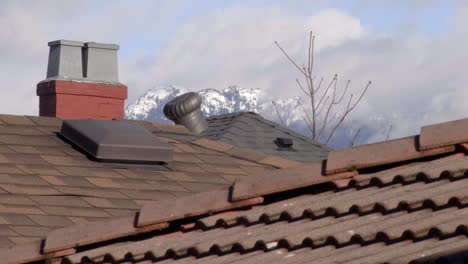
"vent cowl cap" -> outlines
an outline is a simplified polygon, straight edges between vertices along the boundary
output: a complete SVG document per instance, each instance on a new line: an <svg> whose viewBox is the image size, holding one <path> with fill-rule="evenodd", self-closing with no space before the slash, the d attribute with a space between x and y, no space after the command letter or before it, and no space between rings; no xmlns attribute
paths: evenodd
<svg viewBox="0 0 468 264"><path fill-rule="evenodd" d="M178 96L169 102L164 106L164 113L167 118L173 121L177 124L183 125L193 133L196 134L200 134L208 128L208 124L200 109L202 101L200 97L197 93L193 92L189 92Z"/></svg>

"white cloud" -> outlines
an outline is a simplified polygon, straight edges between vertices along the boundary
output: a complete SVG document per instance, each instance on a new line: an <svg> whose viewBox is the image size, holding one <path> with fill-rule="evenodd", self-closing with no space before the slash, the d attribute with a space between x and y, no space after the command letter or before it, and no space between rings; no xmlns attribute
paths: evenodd
<svg viewBox="0 0 468 264"><path fill-rule="evenodd" d="M279 97L299 94L293 79L300 76L272 43L277 39L293 58L305 59L307 32L312 29L317 35L316 64L318 76L331 77L336 72L344 79L351 79L355 94L364 87L367 80L372 80L374 84L351 118L368 127L376 125L368 116L374 114L390 120L393 126L391 137L397 137L418 133L421 125L467 117L468 107L464 101L467 95L468 75L464 73L468 67L466 47L468 43L468 24L461 13L452 18L450 31L434 36L426 36L411 25L402 26L398 32L382 34L364 27L357 18L338 10L325 10L308 17L276 7L260 8L251 8L244 6L236 6L226 9L220 9L206 16L193 18L180 28L159 52L154 64L134 74L133 79L144 79L139 87L148 88L156 84L177 84L195 90L211 87L219 88L234 84L246 87L260 87ZM140 60L136 59L126 67L129 71ZM375 135L371 140L381 139L382 135Z"/></svg>
<svg viewBox="0 0 468 264"><path fill-rule="evenodd" d="M301 17L278 7L260 8L251 8L243 6L236 6L226 9L219 9L209 15L193 18L180 28L160 51L153 66L148 68L132 78L145 79L140 87L146 87L159 83L174 83L194 89L226 87L231 84L238 84L242 86L257 87L287 94L287 88L294 80L293 70L274 44L275 39L279 41L281 45L299 58L298 52L304 50L308 30L313 29L323 41L319 42L317 48L332 47L350 39L355 39L365 34L363 28L357 19L336 10L329 10L321 12L311 17ZM130 70L136 66L137 59L125 69Z"/></svg>
<svg viewBox="0 0 468 264"><path fill-rule="evenodd" d="M174 14L175 10L180 7L181 1L170 0L166 1L130 1L104 1L97 3L91 0L73 1L50 0L38 1L25 1L5 0L0 2L0 42L3 46L0 50L0 76L1 84L0 89L1 95L0 113L38 115L38 99L35 93L36 84L45 78L47 68L48 50L47 42L59 39L66 39L112 43L128 43L137 42L139 35L151 34L156 35L166 30L165 26ZM121 52L130 46L123 45Z"/></svg>

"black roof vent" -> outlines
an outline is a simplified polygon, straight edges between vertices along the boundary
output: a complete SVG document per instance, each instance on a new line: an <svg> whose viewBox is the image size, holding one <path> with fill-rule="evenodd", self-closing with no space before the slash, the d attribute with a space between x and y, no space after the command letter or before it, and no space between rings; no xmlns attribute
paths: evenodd
<svg viewBox="0 0 468 264"><path fill-rule="evenodd" d="M171 145L136 123L124 120L93 120L64 120L60 134L65 138L89 154L97 160L111 162L136 163L160 163L172 160L173 149Z"/></svg>
<svg viewBox="0 0 468 264"><path fill-rule="evenodd" d="M200 97L197 93L193 92L189 92L176 97L165 105L163 110L166 117L171 120L178 124L184 125L188 129L193 133L198 135L208 128L208 124L200 109L202 101Z"/></svg>
<svg viewBox="0 0 468 264"><path fill-rule="evenodd" d="M289 151L295 150L292 148L293 144L293 140L290 138L283 138L279 137L275 139L274 142L278 147L278 150L282 150Z"/></svg>

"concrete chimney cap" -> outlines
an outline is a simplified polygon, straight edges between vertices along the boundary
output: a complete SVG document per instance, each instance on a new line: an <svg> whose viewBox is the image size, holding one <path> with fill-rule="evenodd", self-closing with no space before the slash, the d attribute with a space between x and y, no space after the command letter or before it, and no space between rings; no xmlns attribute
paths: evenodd
<svg viewBox="0 0 468 264"><path fill-rule="evenodd" d="M84 46L84 42L79 41L65 40L54 40L56 41L52 41L48 42L48 46L54 46L58 45L71 46L82 47Z"/></svg>
<svg viewBox="0 0 468 264"><path fill-rule="evenodd" d="M107 44L92 42L86 42L84 45L89 48L95 48L106 49L117 50L119 49L119 45L115 44Z"/></svg>
<svg viewBox="0 0 468 264"><path fill-rule="evenodd" d="M199 110L202 102L200 97L197 93L193 92L189 92L176 97L165 105L163 110L166 117L172 120L175 120L184 117L197 110Z"/></svg>

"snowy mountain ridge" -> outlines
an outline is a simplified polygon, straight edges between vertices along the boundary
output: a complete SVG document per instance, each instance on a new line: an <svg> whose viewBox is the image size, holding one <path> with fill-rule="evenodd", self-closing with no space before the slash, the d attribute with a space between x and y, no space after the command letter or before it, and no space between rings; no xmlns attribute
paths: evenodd
<svg viewBox="0 0 468 264"><path fill-rule="evenodd" d="M208 88L198 92L202 100L201 112L207 117L220 114L250 111L255 112L268 119L283 125L303 135L310 136L310 130L304 121L304 111L298 104L298 100L303 104L307 111L308 103L304 102L304 98L294 97L277 99L270 96L259 88L243 88L236 86L230 86L223 89L216 89ZM154 122L173 123L163 115L163 108L165 104L177 96L190 91L183 87L172 85L166 86L159 86L149 90L134 102L127 106L125 113L127 119L145 120ZM358 124L360 128L365 127L365 131L360 134L359 144L366 143L370 140L375 141L375 135L382 135L382 133L388 126L384 118L377 116L369 116L370 119L381 121L373 122L373 127L368 127L368 122L360 122L355 120L343 123L343 126L338 129L334 140L329 144L333 148L347 147L349 143L349 139L355 132ZM278 110L277 112L272 102L275 101ZM281 118L277 117L279 112Z"/></svg>

